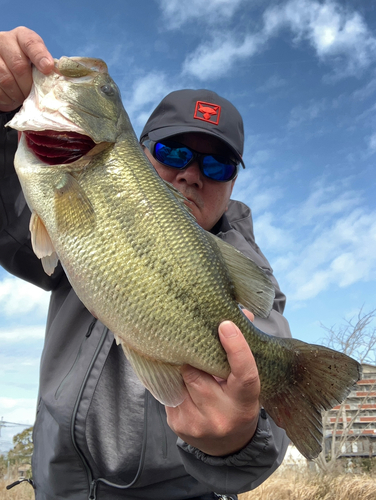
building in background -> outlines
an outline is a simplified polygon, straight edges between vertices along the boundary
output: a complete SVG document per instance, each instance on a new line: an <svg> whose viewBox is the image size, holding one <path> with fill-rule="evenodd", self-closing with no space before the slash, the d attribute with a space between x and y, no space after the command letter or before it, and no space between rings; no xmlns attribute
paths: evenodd
<svg viewBox="0 0 376 500"><path fill-rule="evenodd" d="M376 456L376 366L366 364L362 364L362 378L354 387L345 401L325 414L323 419L324 429L326 454L331 455L333 451L333 435L335 439L335 449L340 451L339 457L354 457L371 458Z"/></svg>

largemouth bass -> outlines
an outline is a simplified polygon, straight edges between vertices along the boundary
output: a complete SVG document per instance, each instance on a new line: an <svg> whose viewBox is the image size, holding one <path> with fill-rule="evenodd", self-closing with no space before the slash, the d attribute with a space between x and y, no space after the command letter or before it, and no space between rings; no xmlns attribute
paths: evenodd
<svg viewBox="0 0 376 500"><path fill-rule="evenodd" d="M52 274L59 259L73 288L84 305L111 330L140 379L156 398L165 405L177 406L185 399L186 391L180 370L181 365L188 364L225 380L229 374L229 363L218 338L218 325L224 320L232 320L243 333L255 357L261 382L261 404L277 424L285 429L289 437L304 456L312 460L321 451L322 431L321 411L329 409L343 400L360 376L360 365L353 359L325 347L310 345L294 339L272 337L260 331L243 314L239 304L261 317L267 317L273 304L274 292L272 284L261 269L231 246L201 228L189 212L180 193L160 178L140 147L122 103L117 86L110 77L105 62L96 59L64 57L55 61L55 69L48 77L33 69L34 85L22 108L9 124L22 133L14 164L26 199L32 213L30 227L33 248L47 273Z"/></svg>

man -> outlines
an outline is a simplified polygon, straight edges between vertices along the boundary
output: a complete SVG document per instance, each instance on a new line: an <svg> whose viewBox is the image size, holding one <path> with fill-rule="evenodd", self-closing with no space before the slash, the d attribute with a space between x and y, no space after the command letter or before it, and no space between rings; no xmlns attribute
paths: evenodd
<svg viewBox="0 0 376 500"><path fill-rule="evenodd" d="M51 292L45 344L41 362L40 389L34 435L33 473L37 499L69 498L144 499L214 499L217 494L235 494L256 487L272 473L282 461L288 442L285 433L274 424L259 404L260 383L252 353L238 328L229 321L219 326L219 336L228 357L231 373L227 381L221 384L208 374L185 365L182 372L188 391L188 398L178 408L164 408L142 386L114 341L112 333L86 310L73 291L61 267L48 278L31 248L28 227L30 212L22 195L12 162L17 143L17 133L3 127L31 90L30 61L46 74L53 69L53 60L40 37L26 28L18 28L8 33L0 33L0 158L0 263L8 271ZM285 301L268 263L254 241L251 214L247 207L230 199L243 149L243 123L239 113L230 102L210 91L183 90L168 95L150 117L141 135L145 152L161 177L175 186L184 196L199 224L235 246L265 269L275 284L276 298L273 311L267 320L254 319L258 326L269 334L290 336L288 324L282 316Z"/></svg>

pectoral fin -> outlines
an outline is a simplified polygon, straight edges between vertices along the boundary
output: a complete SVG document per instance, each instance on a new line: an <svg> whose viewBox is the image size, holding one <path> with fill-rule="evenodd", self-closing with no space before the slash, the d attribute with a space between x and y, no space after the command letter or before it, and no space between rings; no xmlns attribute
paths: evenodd
<svg viewBox="0 0 376 500"><path fill-rule="evenodd" d="M186 390L179 366L166 363L150 358L143 356L138 352L128 347L124 342L120 342L124 352L140 380L158 401L167 406L175 407L183 402L187 395Z"/></svg>
<svg viewBox="0 0 376 500"><path fill-rule="evenodd" d="M45 226L40 217L33 211L30 221L29 227L31 234L31 241L33 250L36 255L41 261L44 271L51 276L58 262L58 258L55 249Z"/></svg>
<svg viewBox="0 0 376 500"><path fill-rule="evenodd" d="M82 233L92 230L95 223L95 215L93 207L87 196L77 180L69 173L64 173L59 179L55 186L55 209L57 225L60 232L64 233L71 230L73 226L79 226Z"/></svg>
<svg viewBox="0 0 376 500"><path fill-rule="evenodd" d="M41 258L42 267L47 275L52 275L58 263L58 258L56 252L54 252L54 253L49 256L48 256Z"/></svg>
<svg viewBox="0 0 376 500"><path fill-rule="evenodd" d="M218 247L225 261L235 289L235 295L237 301L256 315L263 318L268 317L273 305L275 290L272 283L264 271L250 259L245 256L231 245L212 234L207 232L208 237L212 239Z"/></svg>

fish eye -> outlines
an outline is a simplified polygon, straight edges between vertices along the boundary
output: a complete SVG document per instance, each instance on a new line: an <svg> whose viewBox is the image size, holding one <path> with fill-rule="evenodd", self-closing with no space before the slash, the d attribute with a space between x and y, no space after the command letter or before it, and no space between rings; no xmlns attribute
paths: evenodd
<svg viewBox="0 0 376 500"><path fill-rule="evenodd" d="M102 86L101 85L100 89L105 95L110 96L114 95L115 94L115 90L110 84L106 84Z"/></svg>

